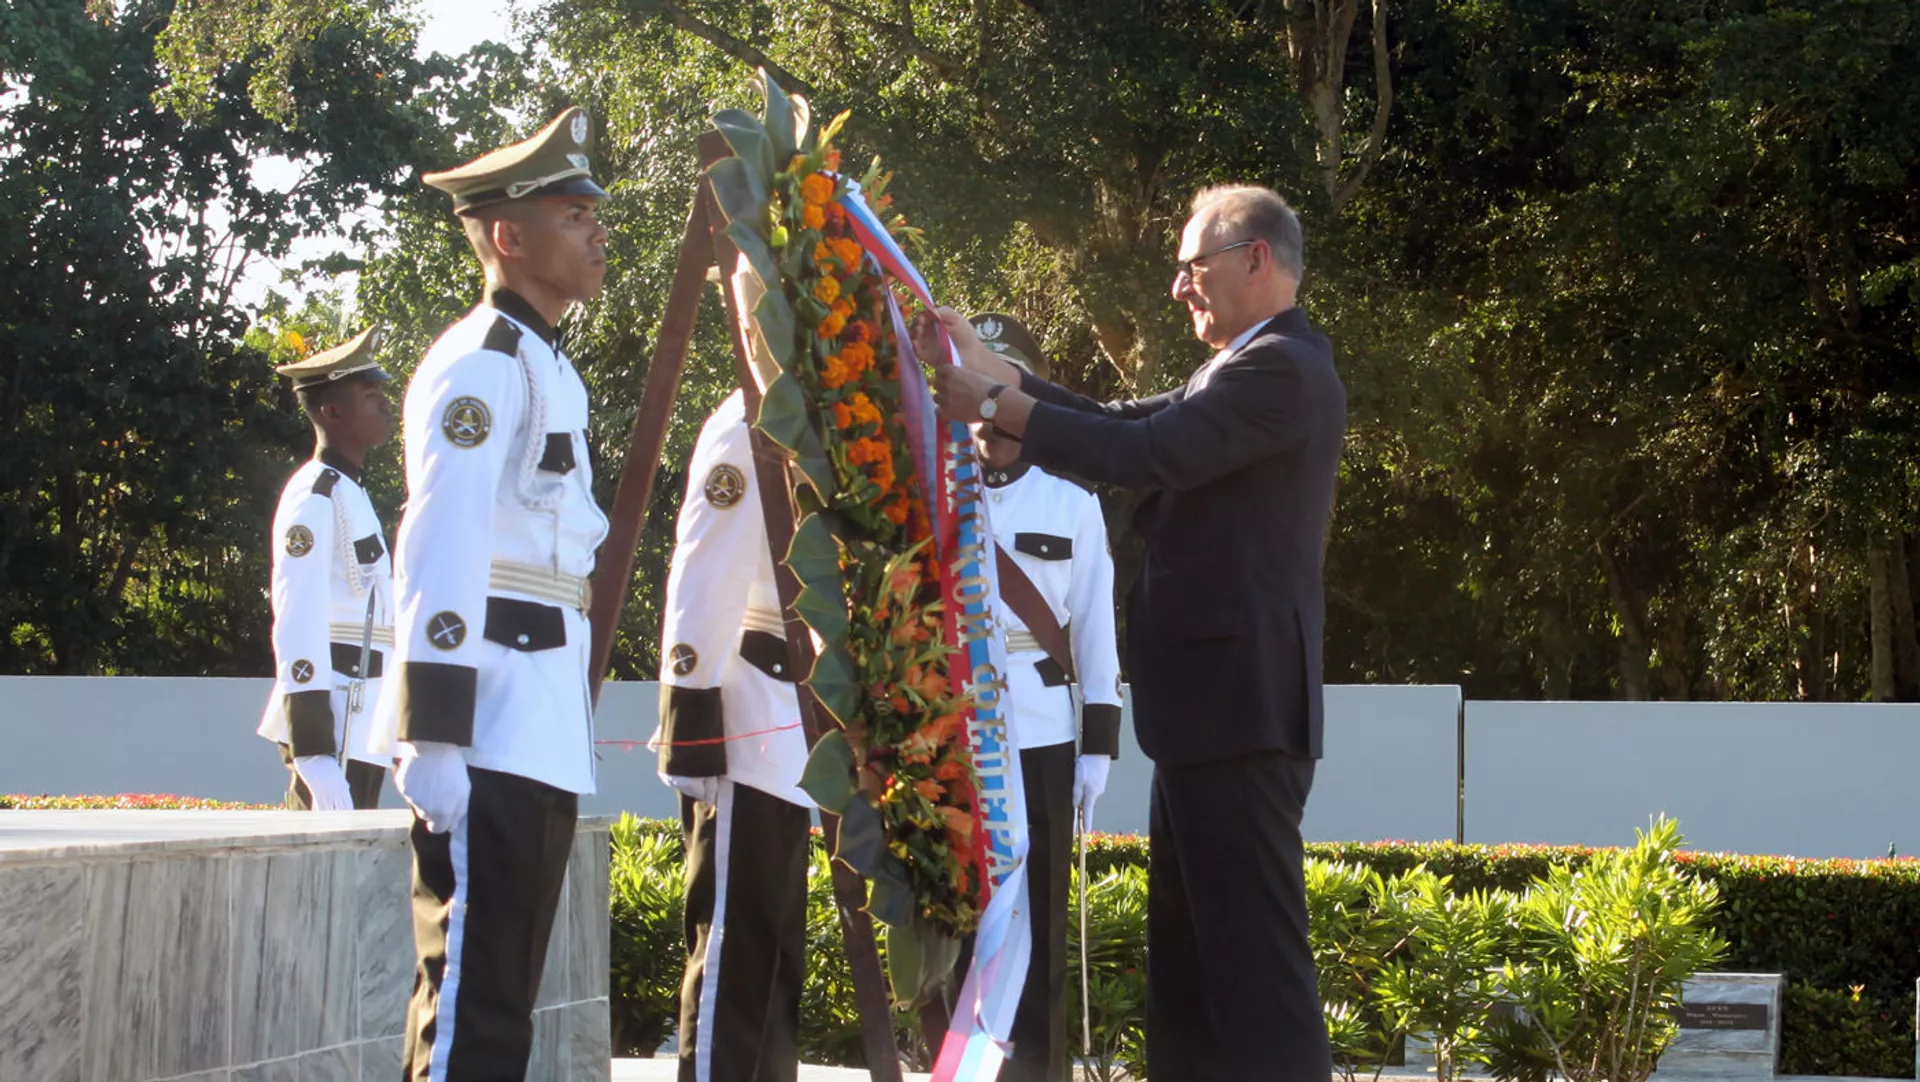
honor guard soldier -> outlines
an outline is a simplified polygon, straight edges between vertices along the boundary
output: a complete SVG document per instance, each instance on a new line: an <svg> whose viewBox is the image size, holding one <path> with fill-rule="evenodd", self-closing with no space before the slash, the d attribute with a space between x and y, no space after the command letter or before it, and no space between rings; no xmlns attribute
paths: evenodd
<svg viewBox="0 0 1920 1082"><path fill-rule="evenodd" d="M392 646L392 565L379 520L361 480L367 452L393 437L395 413L383 386L390 378L375 359L380 333L376 325L337 347L275 370L288 377L316 435L315 456L294 473L283 490L274 519L271 588L276 683L257 733L277 743L291 774L288 807L324 811L375 808L393 750L392 735L377 730L372 718L382 675Z"/></svg>
<svg viewBox="0 0 1920 1082"><path fill-rule="evenodd" d="M1087 830L1119 745L1121 686L1115 635L1112 564L1099 498L1079 484L1019 462L1020 442L992 426L990 420L975 428L986 488L988 522L1002 556L997 615L1006 637L1006 678L1012 740L1020 751L1030 839L1028 883L1033 942L1030 966L1011 1033L1013 1051L1000 1076L1004 1082L1060 1082L1067 1077L1067 928L1075 815ZM1032 372L1045 356L1031 332L1012 317L987 312L971 319L983 343L1013 364ZM1074 684L1081 695L1076 755ZM1008 561L1021 575L1008 574Z"/></svg>
<svg viewBox="0 0 1920 1082"><path fill-rule="evenodd" d="M389 697L400 743L396 785L413 809L415 935L419 962L405 1032L405 1078L424 1082L522 1079L532 1047L532 1013L575 829L578 795L593 793L595 778L589 669L589 579L608 521L593 498L586 438L590 409L585 384L556 343L555 325L570 305L598 296L605 276L607 231L596 216L604 192L589 176L587 115L571 107L533 137L423 180L448 195L486 275L482 302L438 338L411 380L403 411L409 503L397 541L396 669Z"/></svg>
<svg viewBox="0 0 1920 1082"><path fill-rule="evenodd" d="M808 755L787 648L742 392L736 390L704 424L693 453L667 586L660 727L655 737L662 780L680 791L685 840L685 920L689 935L678 1036L680 1082L744 1082L795 1078L798 1061L799 1006L804 973L811 800L797 787Z"/></svg>

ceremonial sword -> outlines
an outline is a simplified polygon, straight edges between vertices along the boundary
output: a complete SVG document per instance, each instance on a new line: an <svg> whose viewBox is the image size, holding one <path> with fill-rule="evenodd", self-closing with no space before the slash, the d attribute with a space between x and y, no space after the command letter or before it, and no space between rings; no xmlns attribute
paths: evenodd
<svg viewBox="0 0 1920 1082"><path fill-rule="evenodd" d="M354 716L364 706L364 692L368 678L377 592L377 584L369 583L368 590L369 595L358 663L354 678L349 684L347 706L338 756L343 771L348 761L351 731Z"/></svg>
<svg viewBox="0 0 1920 1082"><path fill-rule="evenodd" d="M1076 827L1079 883L1078 902L1079 941L1083 1043L1083 1057L1091 1060L1091 1045L1088 949L1087 934L1088 890L1086 856L1086 817L1084 807L1076 808Z"/></svg>

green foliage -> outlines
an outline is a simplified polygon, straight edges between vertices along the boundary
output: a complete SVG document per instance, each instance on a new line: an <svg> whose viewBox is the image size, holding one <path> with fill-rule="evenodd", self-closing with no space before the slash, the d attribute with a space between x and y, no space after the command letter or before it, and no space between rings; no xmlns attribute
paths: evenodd
<svg viewBox="0 0 1920 1082"><path fill-rule="evenodd" d="M1440 1082L1455 1079L1466 1063L1484 1061L1494 1005L1501 996L1495 968L1509 955L1510 926L1518 899L1504 891L1451 892L1449 880L1422 867L1390 878L1373 880L1369 918L1400 939L1381 967L1370 974L1379 1009L1398 1034L1419 1034L1431 1048ZM1369 972L1356 966L1356 980Z"/></svg>
<svg viewBox="0 0 1920 1082"><path fill-rule="evenodd" d="M1145 1077L1145 1054L1142 1021L1145 1009L1147 868L1140 865L1114 868L1083 884L1075 871L1070 902L1077 915L1082 888L1086 891L1087 921L1085 944L1088 977L1085 1001L1090 1010L1090 1052L1083 1058L1088 1074L1097 1082L1113 1082L1126 1077ZM1077 917L1068 924L1069 1047L1080 1049L1081 985L1076 968L1083 947Z"/></svg>
<svg viewBox="0 0 1920 1082"><path fill-rule="evenodd" d="M684 885L684 853L678 831L661 822L644 822L626 813L610 829L610 938L611 1040L615 1056L650 1056L675 1032L679 1011L679 989L685 961L686 942L683 921Z"/></svg>
<svg viewBox="0 0 1920 1082"><path fill-rule="evenodd" d="M1823 988L1795 980L1788 988L1783 1009L1781 1074L1903 1078L1913 1071L1913 1039L1907 1022L1916 1016L1913 990L1890 997L1875 997L1858 985L1843 989Z"/></svg>
<svg viewBox="0 0 1920 1082"><path fill-rule="evenodd" d="M1517 1005L1523 1018L1502 1031L1494 1070L1512 1076L1523 1074L1509 1064L1537 1064L1550 1054L1559 1074L1573 1082L1640 1082L1653 1072L1659 1054L1679 1031L1673 1015L1686 979L1717 964L1726 954L1726 941L1710 926L1719 892L1673 858L1682 842L1676 822L1662 818L1630 849L1599 853L1579 871L1559 866L1537 881L1514 909L1521 932L1513 957L1499 974L1504 995Z"/></svg>

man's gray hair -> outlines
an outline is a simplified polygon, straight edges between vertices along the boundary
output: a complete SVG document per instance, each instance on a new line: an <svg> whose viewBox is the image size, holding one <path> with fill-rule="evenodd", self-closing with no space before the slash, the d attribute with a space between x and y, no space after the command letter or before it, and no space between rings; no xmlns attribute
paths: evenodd
<svg viewBox="0 0 1920 1082"><path fill-rule="evenodd" d="M1191 213L1196 215L1204 209L1214 209L1229 232L1241 239L1259 239L1267 241L1278 263L1297 278L1304 274L1304 243L1302 227L1295 212L1281 195L1269 188L1251 185L1221 185L1201 189L1193 198Z"/></svg>

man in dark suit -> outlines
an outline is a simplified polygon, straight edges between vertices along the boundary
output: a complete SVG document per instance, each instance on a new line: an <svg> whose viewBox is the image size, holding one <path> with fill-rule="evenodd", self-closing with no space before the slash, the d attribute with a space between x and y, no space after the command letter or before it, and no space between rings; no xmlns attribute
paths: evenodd
<svg viewBox="0 0 1920 1082"><path fill-rule="evenodd" d="M1043 468L1146 492L1133 522L1146 544L1145 564L1129 598L1127 639L1138 742L1155 764L1151 809L1147 1073L1157 1082L1326 1081L1332 1067L1308 938L1300 822L1322 744L1323 549L1345 426L1345 395L1328 342L1294 304L1303 268L1299 220L1281 197L1262 187L1225 187L1199 192L1183 233L1171 295L1188 306L1196 336L1218 351L1183 387L1151 398L1102 404L1017 370L981 348L966 320L943 308L939 316L962 351L964 366L936 373L942 414L962 423L985 420L1022 439L1022 459Z"/></svg>

